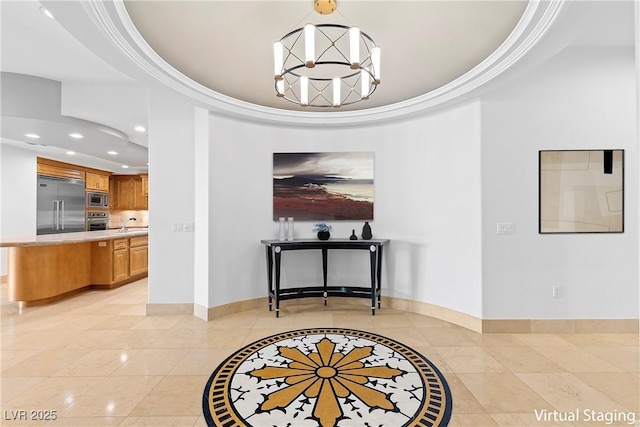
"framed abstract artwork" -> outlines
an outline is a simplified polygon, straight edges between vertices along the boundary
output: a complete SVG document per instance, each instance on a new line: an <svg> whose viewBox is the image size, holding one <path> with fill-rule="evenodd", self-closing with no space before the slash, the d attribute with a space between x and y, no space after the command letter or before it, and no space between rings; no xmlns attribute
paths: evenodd
<svg viewBox="0 0 640 427"><path fill-rule="evenodd" d="M277 221L279 217L294 217L296 221L361 220L373 220L374 192L374 152L311 152L309 153L273 153L273 219Z"/></svg>
<svg viewBox="0 0 640 427"><path fill-rule="evenodd" d="M539 152L539 233L622 233L624 229L624 150L548 150Z"/></svg>

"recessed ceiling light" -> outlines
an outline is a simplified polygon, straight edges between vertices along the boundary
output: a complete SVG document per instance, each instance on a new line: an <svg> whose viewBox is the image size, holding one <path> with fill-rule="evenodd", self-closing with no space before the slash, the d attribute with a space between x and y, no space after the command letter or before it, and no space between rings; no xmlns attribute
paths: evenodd
<svg viewBox="0 0 640 427"><path fill-rule="evenodd" d="M30 133L25 134L26 137L36 139L40 138L40 136L36 134Z"/></svg>
<svg viewBox="0 0 640 427"><path fill-rule="evenodd" d="M66 154L69 155L74 155L77 154L73 151L67 151Z"/></svg>
<svg viewBox="0 0 640 427"><path fill-rule="evenodd" d="M52 19L54 19L54 17L52 13L47 9L41 6L39 10L40 10L41 13L48 17Z"/></svg>
<svg viewBox="0 0 640 427"><path fill-rule="evenodd" d="M68 135L71 137L77 139L82 139L83 137L83 135L79 133L72 133Z"/></svg>
<svg viewBox="0 0 640 427"><path fill-rule="evenodd" d="M119 154L115 151L108 151L107 154L112 155L116 155Z"/></svg>
<svg viewBox="0 0 640 427"><path fill-rule="evenodd" d="M139 132L143 132L147 130L146 129L144 126L139 125L134 128L134 129Z"/></svg>
<svg viewBox="0 0 640 427"><path fill-rule="evenodd" d="M129 168L129 166L127 165L122 165L121 167L125 169Z"/></svg>

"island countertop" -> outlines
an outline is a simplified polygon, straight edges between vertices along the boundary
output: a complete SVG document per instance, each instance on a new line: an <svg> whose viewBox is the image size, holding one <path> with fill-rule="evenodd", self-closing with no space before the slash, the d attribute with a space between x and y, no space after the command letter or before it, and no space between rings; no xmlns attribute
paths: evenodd
<svg viewBox="0 0 640 427"><path fill-rule="evenodd" d="M138 228L130 229L125 232L119 232L119 230L110 230L81 232L28 236L2 239L0 242L0 247L40 246L44 246L79 243L113 239L135 237L148 235L148 229L143 229Z"/></svg>

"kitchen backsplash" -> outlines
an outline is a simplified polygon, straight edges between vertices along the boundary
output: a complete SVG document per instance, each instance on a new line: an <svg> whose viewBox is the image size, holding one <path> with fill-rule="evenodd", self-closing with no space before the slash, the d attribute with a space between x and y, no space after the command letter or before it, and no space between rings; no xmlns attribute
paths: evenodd
<svg viewBox="0 0 640 427"><path fill-rule="evenodd" d="M126 226L127 228L144 227L148 227L148 210L123 210L125 211L117 210L110 211L109 224L109 228L119 228L122 226L123 222L127 221ZM136 218L136 220L128 221L129 218Z"/></svg>

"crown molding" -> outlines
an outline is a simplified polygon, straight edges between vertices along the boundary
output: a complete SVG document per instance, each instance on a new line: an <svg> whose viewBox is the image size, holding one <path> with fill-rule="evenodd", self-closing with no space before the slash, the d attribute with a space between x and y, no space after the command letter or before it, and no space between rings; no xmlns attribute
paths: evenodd
<svg viewBox="0 0 640 427"><path fill-rule="evenodd" d="M163 59L149 46L136 29L127 12L123 0L107 2L100 0L82 0L83 9L97 29L130 61L138 68L161 84L193 100L199 105L213 112L241 119L279 124L323 126L358 125L390 120L395 120L441 108L471 95L482 86L493 80L520 60L539 42L566 8L568 0L530 0L521 19L514 30L499 48L474 68L446 85L420 96L404 101L384 106L361 110L334 112L301 112L261 106L229 97L197 83L174 68Z"/></svg>

